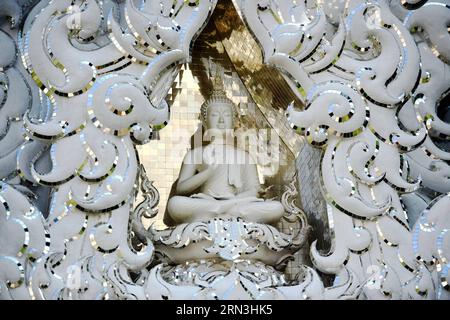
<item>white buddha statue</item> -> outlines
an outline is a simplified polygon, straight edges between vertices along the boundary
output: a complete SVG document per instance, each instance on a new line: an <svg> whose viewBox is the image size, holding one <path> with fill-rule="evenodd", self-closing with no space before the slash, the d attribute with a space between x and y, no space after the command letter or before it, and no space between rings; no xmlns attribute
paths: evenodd
<svg viewBox="0 0 450 320"><path fill-rule="evenodd" d="M197 147L189 151L184 158L176 188L176 195L168 199L167 212L172 220L177 224L198 221L205 221L217 217L240 217L247 221L268 224L272 224L278 221L284 214L284 209L281 203L277 201L264 200L258 197L260 186L256 164L252 160L249 153L234 146L233 136L235 109L233 102L227 98L223 89L215 90L211 96L202 106L201 115L210 143L205 146ZM217 88L217 79L215 83Z"/></svg>

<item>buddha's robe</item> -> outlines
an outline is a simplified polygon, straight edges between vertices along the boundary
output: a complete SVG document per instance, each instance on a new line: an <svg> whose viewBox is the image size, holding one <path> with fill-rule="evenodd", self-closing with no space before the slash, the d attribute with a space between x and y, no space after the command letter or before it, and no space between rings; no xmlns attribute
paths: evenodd
<svg viewBox="0 0 450 320"><path fill-rule="evenodd" d="M260 186L256 165L248 153L233 146L225 145L208 145L208 146L191 150L185 157L183 164L195 164L199 167L214 164L218 164L213 174L207 179L200 188L200 192L189 196L173 196L168 203L168 213L175 222L179 223L205 220L215 217L227 217L234 216L241 217L248 221L264 223L272 223L280 219L284 213L284 209L280 202L265 200L257 197Z"/></svg>

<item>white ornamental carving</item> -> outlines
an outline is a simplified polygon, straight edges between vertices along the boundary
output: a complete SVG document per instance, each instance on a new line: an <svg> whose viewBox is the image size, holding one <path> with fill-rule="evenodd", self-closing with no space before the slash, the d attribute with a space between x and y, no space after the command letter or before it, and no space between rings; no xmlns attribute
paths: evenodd
<svg viewBox="0 0 450 320"><path fill-rule="evenodd" d="M178 70L178 65L190 60L190 45L202 28L215 5L213 1L183 1L171 2L147 1L139 7L129 0L120 6L108 1L43 1L33 8L18 37L18 45L22 62L49 105L49 113L44 117L35 117L29 112L23 116L23 125L29 140L41 142L50 148L51 171L40 171L35 164L39 156L19 157L18 168L23 179L53 188L48 215L46 219L22 196L11 186L2 185L2 219L7 219L3 227L1 254L1 297L17 299L45 299L68 298L90 299L111 297L105 276L111 264L120 262L133 270L139 270L151 262L153 247L149 240L145 249L137 252L130 246L129 212L134 199L136 179L139 173L135 144L148 142L155 130L161 129L168 122L168 107L164 98ZM74 285L74 270L80 271L78 284ZM118 22L121 10L125 21ZM30 148L25 146L18 154ZM15 231L17 236L10 236Z"/></svg>
<svg viewBox="0 0 450 320"><path fill-rule="evenodd" d="M446 30L450 13L448 4L436 2L420 3L405 1L397 17L386 1L314 1L310 2L274 0L252 1L240 1L241 14L263 49L265 62L282 70L294 91L305 104L304 110L297 110L292 104L288 109L287 116L294 130L306 136L309 143L323 149L321 165L321 183L328 207L330 224L333 234L331 253L323 257L312 244L311 257L316 267L324 272L336 274L338 280L341 273L350 271L361 285L375 269L380 272L379 286L363 286L363 296L369 299L393 299L448 298L447 269L442 266L436 268L431 260L425 261L416 246L432 248L442 244L444 253L450 244L444 238L449 225L448 208L444 210L446 195L432 207L433 217L440 222L429 236L427 246L413 230L424 229L428 214L424 213L413 228L409 228L407 213L401 204L400 195L417 190L421 183L440 192L449 192L448 165L444 161L449 155L433 143L430 136L448 139L449 124L439 120L436 114L436 102L449 87L440 81L448 67L448 34ZM435 76L438 83L434 86L429 83ZM431 11L436 13L436 18L429 19ZM447 262L447 257L440 256L441 261Z"/></svg>
<svg viewBox="0 0 450 320"><path fill-rule="evenodd" d="M327 206L332 242L330 254L320 254L314 241L310 248L311 266L300 265L296 280L290 282L276 268L304 245L310 228L302 211L295 204L295 182L284 192L281 202L286 213L282 222L298 233L284 233L272 226L231 218L190 223L163 230L143 227L141 217L154 217L160 197L137 159L136 144L147 143L170 119L165 97L182 64L190 61L190 48L216 6L216 0L161 0L133 1L61 0L21 1L7 0L0 2L0 17L9 17L12 29L0 31L0 203L0 299L450 299L450 235L450 174L448 145L450 126L437 110L449 93L450 49L450 5L448 1L384 0L367 1L357 0L234 0L235 8L262 48L265 63L277 67L305 107L287 106L287 120L310 144L322 150L319 181ZM402 203L402 195L417 197L422 187L437 195L412 225L408 219L409 208ZM172 253L203 240L208 259L193 259L180 264ZM336 277L331 287L326 287L317 270ZM251 257L260 250L271 253L265 263ZM145 199L133 209L139 185ZM133 235L142 243L139 251L130 243ZM48 207L44 200L48 192L51 197Z"/></svg>

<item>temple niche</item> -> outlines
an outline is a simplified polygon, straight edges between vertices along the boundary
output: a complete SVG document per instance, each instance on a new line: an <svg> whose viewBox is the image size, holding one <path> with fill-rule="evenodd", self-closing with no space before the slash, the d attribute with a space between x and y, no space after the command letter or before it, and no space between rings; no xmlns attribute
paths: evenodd
<svg viewBox="0 0 450 320"><path fill-rule="evenodd" d="M181 66L180 71L168 93L166 100L170 107L170 120L168 125L158 133L158 138L143 146L138 146L140 161L159 193L158 214L150 219L143 218L145 226L160 230L170 227L175 228L177 224L171 216L166 204L181 200L176 191L180 173L185 155L200 145L208 143L201 139L204 132L202 126L201 107L213 94L223 90L224 97L233 103L235 112L235 144L249 153L255 162L259 184L259 200L280 204L275 211L283 211L281 203L284 194L285 200L294 202L296 206L301 206L301 198L297 191L309 188L307 196L321 197L319 189L314 193L311 187L303 188L298 184L300 176L308 183L317 178L314 174L317 168L314 158L318 161L320 153L308 145L303 138L292 131L285 116L285 108L292 101L302 104L291 91L279 71L263 64L261 50L242 21L231 2L219 2L207 25L197 39L192 49L192 61ZM289 259L283 262L282 269L288 274L288 278L294 278L300 269L300 265L305 262L309 263L308 252L308 244L300 250L291 250ZM302 223L293 224L278 218L273 224L281 231L297 234L301 231ZM325 210L311 200L311 205L314 209L312 222L326 224ZM192 259L190 255L185 256L181 250L170 252L180 264L184 257ZM178 207L189 209L190 201L179 203ZM319 248L327 235L320 234ZM157 246L158 250L168 253L162 246ZM306 160L305 164L297 160L302 157ZM309 235L314 241L318 235ZM322 215L325 219L313 218Z"/></svg>

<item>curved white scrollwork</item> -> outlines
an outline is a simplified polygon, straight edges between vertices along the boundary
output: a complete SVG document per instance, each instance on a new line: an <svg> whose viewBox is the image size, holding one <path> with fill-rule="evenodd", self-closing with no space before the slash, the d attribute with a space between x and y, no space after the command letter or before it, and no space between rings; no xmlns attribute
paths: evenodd
<svg viewBox="0 0 450 320"><path fill-rule="evenodd" d="M438 107L448 99L449 85L446 78L450 70L450 5L443 0L310 1L292 0L235 0L238 10L263 50L264 62L281 69L287 82L305 106L300 110L293 103L286 109L290 125L312 145L322 149L319 182L327 207L333 246L326 256L313 243L309 251L314 267L300 265L295 280L287 281L283 273L271 266L281 266L286 257L305 243L309 227L304 215L291 200L296 196L294 182L281 198L286 211L280 226L298 232L284 233L271 226L230 219L184 224L164 231L143 228L141 217L154 217L159 196L139 162L135 146L147 142L169 121L169 108L164 98L182 63L189 61L192 42L206 23L217 0L149 0L143 1L43 0L36 4L23 22L22 16L36 1L1 1L0 17L9 16L13 26L22 26L16 41L0 29L0 42L4 46L0 60L0 283L0 299L364 299L449 299L450 174L448 144L450 127ZM401 195L414 194L423 187L440 194L423 211L415 223L411 223ZM203 248L209 260L170 265L152 258L171 259L169 252L201 241L209 245ZM52 188L48 214L41 213L30 189ZM272 263L234 259L262 248L274 254ZM317 270L336 276L332 285L327 288ZM133 210L139 182L145 199ZM130 242L133 235L141 242L139 251Z"/></svg>
<svg viewBox="0 0 450 320"><path fill-rule="evenodd" d="M448 286L441 286L437 274L445 278L447 274L442 263L436 268L420 257L412 243L420 242L425 252L429 247L420 241L409 226L408 217L400 198L401 194L416 191L422 184L439 192L449 192L447 153L436 145L430 137L448 139L448 124L438 118L436 106L449 84L442 80L448 67L448 5L440 2L402 1L402 18L398 18L386 1L374 1L369 3L362 1L302 1L266 0L254 1L244 0L239 2L242 16L262 47L265 62L280 69L296 94L304 103L304 109L298 110L294 105L288 106L287 115L293 129L305 136L310 144L323 149L320 174L323 193L328 205L330 224L334 237L330 253L324 257L312 244L311 257L315 266L323 272L336 274L339 280L344 268L351 271L362 290L360 298L378 299L389 298L397 299L448 298ZM449 222L446 210L436 204L433 219L442 219L436 233L445 231ZM440 240L447 246L448 240L442 234ZM376 269L376 286L371 280ZM431 12L437 13L436 18L429 19Z"/></svg>
<svg viewBox="0 0 450 320"><path fill-rule="evenodd" d="M15 265L18 278L10 279L15 271L2 268L2 284L8 285L1 293L2 297L43 299L66 298L114 298L110 286L104 286L110 264L118 262L131 270L140 270L151 262L153 251L152 241L146 241L146 246L139 251L135 251L129 242L129 213L134 200L139 160L134 146L149 141L155 131L163 128L169 119L169 110L164 98L178 70L179 64L190 60L190 49L192 42L204 25L215 5L215 1L142 1L139 6L130 0L120 5L111 1L81 0L43 1L33 8L23 26L19 39L20 58L47 104L48 112L42 118L28 111L23 118L27 139L49 147L51 166L49 171L36 164L43 152L30 147L19 150L18 168L21 178L53 189L48 217L37 222L42 230L28 230L30 236L48 235L52 240L44 252L40 249L21 262L14 254L2 256L4 263ZM9 204L6 216L9 222L1 226L9 232L22 225L23 218L8 218L8 212L21 213ZM20 281L25 263L28 282ZM4 205L17 196L10 191ZM11 284L23 288L12 293ZM36 246L34 238L29 238L29 246Z"/></svg>
<svg viewBox="0 0 450 320"><path fill-rule="evenodd" d="M438 115L437 106L443 98L449 95L449 86L445 76L450 70L450 35L446 31L450 21L450 3L429 1L417 10L408 12L404 19L404 23L416 39L421 58L423 74L414 99L414 104L419 116L430 121L429 135L421 146L408 155L411 166L411 171L417 175L420 174L426 187L442 193L450 192L450 167L445 161L450 161L450 153L442 147L442 143L448 142L450 133L450 124L446 122ZM429 19L430 15L434 19Z"/></svg>

